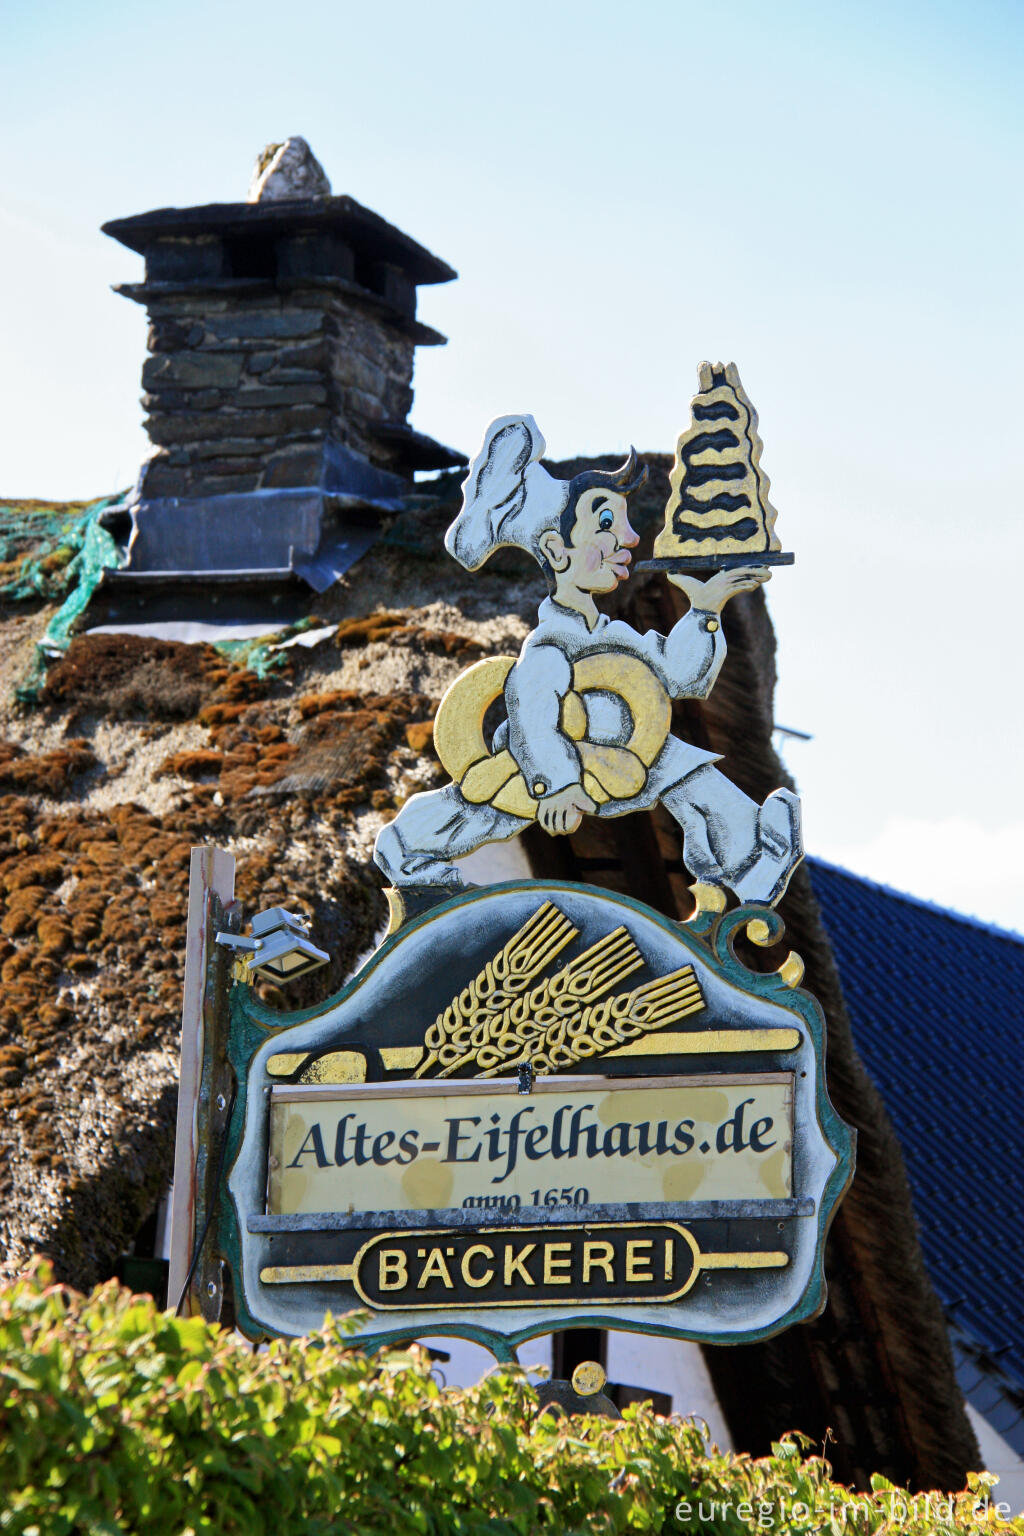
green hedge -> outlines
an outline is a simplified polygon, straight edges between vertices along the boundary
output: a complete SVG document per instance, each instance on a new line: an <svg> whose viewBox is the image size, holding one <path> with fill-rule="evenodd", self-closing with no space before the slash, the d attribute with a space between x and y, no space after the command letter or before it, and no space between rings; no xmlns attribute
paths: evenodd
<svg viewBox="0 0 1024 1536"><path fill-rule="evenodd" d="M275 1344L259 1354L239 1338L195 1319L178 1320L110 1282L86 1298L54 1285L48 1268L41 1266L0 1293L0 1531L55 1536L61 1533L267 1533L271 1536L359 1533L530 1536L540 1533L695 1532L885 1532L1011 1531L1024 1536L1024 1520L1002 1521L989 1501L991 1479L981 1476L955 1501L914 1499L880 1480L872 1496L857 1496L831 1481L827 1464L787 1438L764 1460L710 1452L698 1426L629 1408L624 1422L538 1417L533 1392L519 1373L501 1370L470 1390L440 1389L420 1351L393 1352L369 1362L330 1326L308 1340Z"/></svg>

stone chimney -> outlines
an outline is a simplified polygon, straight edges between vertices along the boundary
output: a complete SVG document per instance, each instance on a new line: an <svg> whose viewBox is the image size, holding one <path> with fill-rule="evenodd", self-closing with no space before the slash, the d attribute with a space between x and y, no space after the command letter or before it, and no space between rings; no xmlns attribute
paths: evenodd
<svg viewBox="0 0 1024 1536"><path fill-rule="evenodd" d="M296 572L321 589L333 565L317 556L356 511L372 525L373 513L398 508L416 470L460 466L465 458L408 427L415 347L443 344L445 337L416 319L417 286L450 281L456 272L405 234L347 196L332 196L329 181L304 140L294 137L260 155L247 202L160 210L106 223L103 231L145 257L145 278L115 290L146 306L150 322L143 378L146 427L154 447L131 498L133 525L126 576Z"/></svg>

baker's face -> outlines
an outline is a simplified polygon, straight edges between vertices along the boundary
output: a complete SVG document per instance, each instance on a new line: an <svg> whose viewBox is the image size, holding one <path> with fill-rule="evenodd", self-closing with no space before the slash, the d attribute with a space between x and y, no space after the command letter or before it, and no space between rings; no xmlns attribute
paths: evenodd
<svg viewBox="0 0 1024 1536"><path fill-rule="evenodd" d="M564 547L569 564L565 574L580 590L595 593L608 593L628 577L632 550L640 539L629 523L627 498L619 493L600 488L593 488L583 493L577 505L571 545Z"/></svg>

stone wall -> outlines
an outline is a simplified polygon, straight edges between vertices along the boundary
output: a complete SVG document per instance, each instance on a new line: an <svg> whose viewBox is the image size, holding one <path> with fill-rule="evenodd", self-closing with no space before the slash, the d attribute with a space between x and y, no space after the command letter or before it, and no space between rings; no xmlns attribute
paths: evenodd
<svg viewBox="0 0 1024 1536"><path fill-rule="evenodd" d="M205 496L262 489L313 486L320 479L323 445L328 438L362 455L381 468L392 468L392 453L372 437L373 422L404 422L412 404L414 339L350 298L315 290L247 296L198 293L149 297L149 355L142 373L147 430L156 450L141 472L144 498Z"/></svg>

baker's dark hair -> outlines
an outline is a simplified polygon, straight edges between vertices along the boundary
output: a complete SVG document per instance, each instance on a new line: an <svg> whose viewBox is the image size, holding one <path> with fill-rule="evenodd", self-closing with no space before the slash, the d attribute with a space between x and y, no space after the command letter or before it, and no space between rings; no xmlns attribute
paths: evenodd
<svg viewBox="0 0 1024 1536"><path fill-rule="evenodd" d="M575 475L569 483L569 498L559 517L559 532L565 544L571 546L577 506L581 496L587 491L596 488L604 488L626 496L640 488L648 478L648 467L639 465L635 448L631 446L628 457L619 468L611 471L587 470Z"/></svg>

